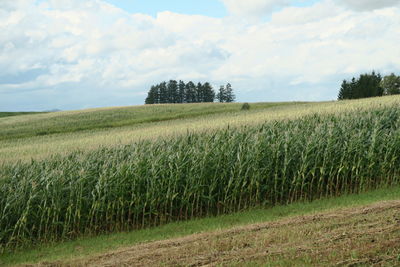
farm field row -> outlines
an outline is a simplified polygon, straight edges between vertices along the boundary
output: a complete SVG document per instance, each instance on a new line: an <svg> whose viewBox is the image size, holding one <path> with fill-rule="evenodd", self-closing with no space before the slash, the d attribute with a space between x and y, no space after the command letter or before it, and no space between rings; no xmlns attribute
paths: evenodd
<svg viewBox="0 0 400 267"><path fill-rule="evenodd" d="M32 159L42 159L55 154L67 154L76 150L87 151L94 150L100 147L113 147L128 144L142 140L151 140L166 138L198 132L204 132L231 127L236 127L246 125L256 125L268 121L294 119L313 114L337 114L348 111L367 109L380 106L400 105L400 97L395 96L351 101L304 103L259 103L251 104L251 111L240 111L241 104L237 103L231 104L201 104L148 106L99 109L41 114L37 115L21 116L0 119L0 164L18 161L28 161ZM163 117L156 121L156 114L161 114ZM62 131L73 125L72 130ZM130 122L129 126L120 126ZM20 135L13 135L16 131ZM113 120L113 116L118 118Z"/></svg>
<svg viewBox="0 0 400 267"><path fill-rule="evenodd" d="M160 105L114 108L95 109L78 111L70 111L0 119L0 162L11 162L20 160L27 161L31 159L40 159L55 154L67 154L78 149L84 151L91 150L106 146L115 146L126 144L145 139L167 138L192 131L198 131L209 130L250 121L259 114L270 113L277 109L291 106L304 105L304 103L252 103L252 110L248 112L240 112L240 103L223 104L217 103L215 104Z"/></svg>

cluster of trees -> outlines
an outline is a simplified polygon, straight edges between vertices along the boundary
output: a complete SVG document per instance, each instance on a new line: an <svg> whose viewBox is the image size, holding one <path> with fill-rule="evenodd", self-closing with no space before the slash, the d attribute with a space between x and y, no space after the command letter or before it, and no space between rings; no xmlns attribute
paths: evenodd
<svg viewBox="0 0 400 267"><path fill-rule="evenodd" d="M178 103L190 103L213 102L217 99L220 102L232 102L236 99L231 86L229 83L225 86L221 86L219 91L220 92L216 93L210 83L207 82L203 84L199 82L197 85L191 81L187 83L182 81L171 80L168 82L163 82L159 84L151 86L144 104Z"/></svg>
<svg viewBox="0 0 400 267"><path fill-rule="evenodd" d="M234 102L236 98L231 85L229 82L226 86L221 85L219 89L217 96L216 94L216 100L217 98L218 102Z"/></svg>
<svg viewBox="0 0 400 267"><path fill-rule="evenodd" d="M378 74L373 71L371 74L361 74L357 80L354 76L350 81L344 80L342 83L338 96L338 100L351 99L355 99L371 97L379 96L388 95L400 94L400 76L397 76L393 73L382 78L382 77L378 72Z"/></svg>

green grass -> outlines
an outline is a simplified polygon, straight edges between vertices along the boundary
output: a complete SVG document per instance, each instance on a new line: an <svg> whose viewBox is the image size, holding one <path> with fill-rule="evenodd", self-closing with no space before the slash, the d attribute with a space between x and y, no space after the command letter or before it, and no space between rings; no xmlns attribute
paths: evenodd
<svg viewBox="0 0 400 267"><path fill-rule="evenodd" d="M81 238L77 240L43 245L18 251L6 252L0 255L0 265L31 264L46 261L67 260L80 258L102 253L112 250L145 242L179 237L195 233L226 229L236 226L262 222L272 221L295 215L303 215L340 208L365 205L380 201L389 200L396 200L400 199L400 187L387 188L366 192L359 194L345 195L340 197L326 198L310 202L300 202L287 205L282 205L269 208L258 208L232 214L193 220L189 221L172 223L159 227L135 231Z"/></svg>
<svg viewBox="0 0 400 267"><path fill-rule="evenodd" d="M0 118L5 117L18 116L25 115L29 115L42 114L47 112L0 112Z"/></svg>
<svg viewBox="0 0 400 267"><path fill-rule="evenodd" d="M193 118L213 114L225 113L240 110L241 104L237 103L225 104L227 103L201 103L199 104L179 104L149 105L128 107L93 109L77 111L70 111L45 114L32 117L21 117L13 119L4 120L0 120L0 141L6 140L48 135L52 134L69 133L91 130L113 128L153 122L173 120L185 118ZM251 109L258 110L283 105L289 105L294 103L254 103Z"/></svg>

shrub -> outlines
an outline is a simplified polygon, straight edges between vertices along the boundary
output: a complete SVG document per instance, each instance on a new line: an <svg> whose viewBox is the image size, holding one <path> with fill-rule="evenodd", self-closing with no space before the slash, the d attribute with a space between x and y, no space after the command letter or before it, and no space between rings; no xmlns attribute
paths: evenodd
<svg viewBox="0 0 400 267"><path fill-rule="evenodd" d="M250 104L246 102L246 103L243 104L241 108L241 110L250 110Z"/></svg>

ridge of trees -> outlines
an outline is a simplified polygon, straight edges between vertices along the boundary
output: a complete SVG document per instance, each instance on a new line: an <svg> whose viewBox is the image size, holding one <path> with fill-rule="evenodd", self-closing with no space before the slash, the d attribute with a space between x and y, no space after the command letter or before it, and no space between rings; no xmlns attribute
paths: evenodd
<svg viewBox="0 0 400 267"><path fill-rule="evenodd" d="M182 81L171 80L168 82L163 82L152 86L148 92L148 96L145 100L145 104L152 104L175 103L192 103L213 102L216 100L219 102L235 102L235 95L232 88L231 84L228 83L226 86L221 85L217 94L209 82L195 84L194 82L190 81L186 83Z"/></svg>
<svg viewBox="0 0 400 267"><path fill-rule="evenodd" d="M362 74L357 78L354 77L350 80L343 80L338 96L338 100L355 99L388 95L400 94L400 76L397 76L393 73L382 78L380 74L373 71L369 75L369 73Z"/></svg>

